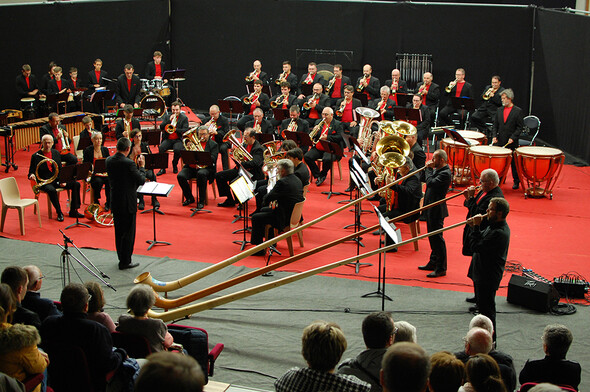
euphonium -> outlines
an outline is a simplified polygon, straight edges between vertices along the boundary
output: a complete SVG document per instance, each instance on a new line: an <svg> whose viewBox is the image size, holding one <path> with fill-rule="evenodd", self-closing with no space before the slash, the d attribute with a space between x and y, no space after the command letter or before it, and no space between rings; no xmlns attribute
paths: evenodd
<svg viewBox="0 0 590 392"><path fill-rule="evenodd" d="M40 188L45 185L52 183L58 177L59 169L57 162L52 159L48 158L41 154L37 153L35 153L43 158L37 165L35 172L35 183L32 187L34 194L40 194ZM39 168L43 165L48 163L52 164L54 168L52 177L45 179L40 178L39 173Z"/></svg>
<svg viewBox="0 0 590 392"><path fill-rule="evenodd" d="M336 76L333 76L330 80L328 84L325 89L325 93L328 94L329 94L330 90L332 89L334 85L336 80Z"/></svg>
<svg viewBox="0 0 590 392"><path fill-rule="evenodd" d="M204 151L201 145L200 141L198 137L198 127L194 127L185 132L184 132L182 141L184 146L187 151Z"/></svg>
<svg viewBox="0 0 590 392"><path fill-rule="evenodd" d="M357 86L356 90L357 92L361 92L363 91L365 87L364 85L369 77L369 75L367 74L363 74L363 77L359 80L359 84Z"/></svg>
<svg viewBox="0 0 590 392"><path fill-rule="evenodd" d="M252 104L253 102L257 101L259 97L256 92L254 92L249 95L249 96L244 98L243 102L246 104Z"/></svg>
<svg viewBox="0 0 590 392"><path fill-rule="evenodd" d="M320 131L324 125L326 120L324 119L322 119L318 124L314 126L314 128L310 131L309 136L312 140L312 142L315 137ZM314 145L317 144L317 141L314 141Z"/></svg>
<svg viewBox="0 0 590 392"><path fill-rule="evenodd" d="M455 81L450 82L448 86L445 87L445 91L448 93L450 93L452 89L457 83L457 79L453 80Z"/></svg>
<svg viewBox="0 0 590 392"><path fill-rule="evenodd" d="M309 110L311 107L312 102L318 98L319 96L320 95L315 93L302 105L304 109Z"/></svg>
<svg viewBox="0 0 590 392"><path fill-rule="evenodd" d="M288 126L285 130L282 131L281 135L283 139L287 139L286 134L286 132L296 132L298 127L297 120L293 118L292 118Z"/></svg>
<svg viewBox="0 0 590 392"><path fill-rule="evenodd" d="M282 72L279 76L279 78L275 80L275 82L278 86L279 85L283 82L286 81L287 74L286 72Z"/></svg>
<svg viewBox="0 0 590 392"><path fill-rule="evenodd" d="M339 109L335 111L336 116L340 117L342 116L344 111L347 104L346 98L345 100L344 98L340 105Z"/></svg>
<svg viewBox="0 0 590 392"><path fill-rule="evenodd" d="M271 101L270 105L272 108L276 108L281 105L288 99L288 95L280 95L276 100L272 101Z"/></svg>
<svg viewBox="0 0 590 392"><path fill-rule="evenodd" d="M263 155L264 159L264 163L266 166L266 170L267 172L275 166L279 159L283 159L285 155L285 151L279 151L280 145L281 142L277 140L273 140L263 144L263 146L265 149Z"/></svg>
<svg viewBox="0 0 590 392"><path fill-rule="evenodd" d="M494 96L494 93L498 90L491 87L484 93L482 97L484 100L488 100Z"/></svg>
<svg viewBox="0 0 590 392"><path fill-rule="evenodd" d="M372 133L372 125L375 121L374 119L380 116L379 112L375 110L365 107L359 107L354 110L362 117L359 123L359 132L358 139L362 141L362 149L364 152L368 152L368 148L371 142L370 138Z"/></svg>
<svg viewBox="0 0 590 392"><path fill-rule="evenodd" d="M253 159L252 155L247 151L235 136L236 131L238 130L234 129L228 132L223 138L223 142L230 142L234 148L231 151L232 157L240 162L244 162L249 161Z"/></svg>

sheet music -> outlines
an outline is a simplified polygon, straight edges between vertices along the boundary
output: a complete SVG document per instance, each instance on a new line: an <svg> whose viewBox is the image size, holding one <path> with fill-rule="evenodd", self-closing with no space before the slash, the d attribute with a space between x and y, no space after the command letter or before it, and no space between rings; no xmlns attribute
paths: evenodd
<svg viewBox="0 0 590 392"><path fill-rule="evenodd" d="M381 230L385 232L392 239L395 244L399 243L399 239L395 230L396 230L395 225L390 224L387 219L382 214L378 209L378 208L374 206L375 211L379 219L380 227L381 225Z"/></svg>
<svg viewBox="0 0 590 392"><path fill-rule="evenodd" d="M244 176L240 176L234 181L230 185L230 187L235 196L238 200L241 205L254 197L252 190L249 185Z"/></svg>
<svg viewBox="0 0 590 392"><path fill-rule="evenodd" d="M174 186L173 184L169 184L154 182L147 182L138 188L137 191L142 194L145 194L159 196L167 196L170 192Z"/></svg>

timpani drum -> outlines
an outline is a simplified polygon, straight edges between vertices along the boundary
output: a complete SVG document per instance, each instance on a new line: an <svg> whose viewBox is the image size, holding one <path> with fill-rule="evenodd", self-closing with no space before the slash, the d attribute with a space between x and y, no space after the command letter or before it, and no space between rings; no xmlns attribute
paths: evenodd
<svg viewBox="0 0 590 392"><path fill-rule="evenodd" d="M488 144L488 140L485 134L480 132L467 130L458 130L457 133L459 133L463 138L475 140L479 142L479 145L486 145Z"/></svg>
<svg viewBox="0 0 590 392"><path fill-rule="evenodd" d="M153 93L151 93L142 98L140 102L140 106L144 111L145 114L151 116L155 115L159 117L159 116L163 115L166 111L166 105L164 99L158 95Z"/></svg>
<svg viewBox="0 0 590 392"><path fill-rule="evenodd" d="M521 182L525 188L525 198L528 196L536 198L549 196L552 200L552 189L562 169L565 158L564 153L559 149L548 147L526 146L515 149L515 161L519 177Z"/></svg>
<svg viewBox="0 0 590 392"><path fill-rule="evenodd" d="M476 186L476 179L479 179L483 170L490 168L494 169L498 174L500 180L499 184L503 184L506 180L506 176L510 167L512 156L512 150L503 147L495 146L483 146L475 146L470 149L470 165L473 176L473 182Z"/></svg>
<svg viewBox="0 0 590 392"><path fill-rule="evenodd" d="M468 159L470 146L475 146L480 145L478 141L470 139L465 140L471 144L469 145L456 141L451 138L443 138L440 143L440 148L444 150L447 154L449 164L454 171L455 178L453 182L457 185L465 185L469 184L471 177L470 165Z"/></svg>

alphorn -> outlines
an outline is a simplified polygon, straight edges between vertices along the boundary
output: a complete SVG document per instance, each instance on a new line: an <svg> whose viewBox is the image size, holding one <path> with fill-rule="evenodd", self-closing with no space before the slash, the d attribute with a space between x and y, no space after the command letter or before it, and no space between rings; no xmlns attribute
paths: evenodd
<svg viewBox="0 0 590 392"><path fill-rule="evenodd" d="M315 224L353 206L358 203L377 194L402 181L424 170L428 166L425 166L382 187L366 195L355 200L292 230L264 242L218 263L212 265L175 281L165 282L159 281L152 277L150 272L145 272L141 274L134 279L135 284L142 283L150 285L156 292L170 292L181 288L240 260L266 248Z"/></svg>
<svg viewBox="0 0 590 392"><path fill-rule="evenodd" d="M166 322L186 317L192 314L207 310L244 298L278 287L309 277L346 264L355 262L362 259L414 242L421 239L436 235L448 230L462 226L478 217L482 218L487 215L477 215L464 221L418 236L414 238L357 255L329 264L310 270L295 274L287 277L246 289L230 294L189 306L179 308L162 313L157 312L150 310L147 315L151 318L157 318Z"/></svg>
<svg viewBox="0 0 590 392"><path fill-rule="evenodd" d="M254 270L228 280L181 297L173 299L163 298L156 294L156 299L155 306L165 309L170 309L185 305L189 303L205 297L271 271L325 250L377 229L381 225L377 224L360 231L332 241L277 262ZM461 192L406 213L388 220L389 224L399 221L467 193L467 189Z"/></svg>

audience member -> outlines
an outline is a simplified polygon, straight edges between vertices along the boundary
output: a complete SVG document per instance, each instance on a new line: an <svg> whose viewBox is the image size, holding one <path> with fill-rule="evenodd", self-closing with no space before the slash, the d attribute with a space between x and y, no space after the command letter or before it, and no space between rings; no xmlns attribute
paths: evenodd
<svg viewBox="0 0 590 392"><path fill-rule="evenodd" d="M581 380L581 367L579 363L574 361L566 360L566 355L573 340L573 336L570 330L566 326L557 324L545 326L542 338L543 345L543 349L545 353L545 358L536 360L528 360L525 364L519 376L519 380L521 384L528 382L547 382L558 385L569 386L577 390Z"/></svg>
<svg viewBox="0 0 590 392"><path fill-rule="evenodd" d="M482 328L486 330L491 334L493 335L493 324L490 318L484 315L480 314L474 316L471 320L469 325L469 329L476 327Z"/></svg>
<svg viewBox="0 0 590 392"><path fill-rule="evenodd" d="M17 324L13 325L10 323L13 313L16 309L16 300L12 291L11 287L4 283L0 284L0 371L20 381L31 375L44 372L48 365L49 361L47 354L41 352L37 347L40 342L40 337L37 329L29 325ZM37 392L41 391L41 383L32 391Z"/></svg>
<svg viewBox="0 0 590 392"><path fill-rule="evenodd" d="M431 355L430 359L431 367L428 383L428 388L430 392L456 392L463 385L465 377L465 367L462 361L458 359L452 354L446 351L442 351Z"/></svg>
<svg viewBox="0 0 590 392"><path fill-rule="evenodd" d="M347 346L346 338L338 325L322 321L317 321L306 327L303 332L302 343L302 354L309 367L305 368L293 368L275 381L276 392L346 391L350 392L363 391L368 392L371 388L369 384L352 375L334 374L334 370Z"/></svg>
<svg viewBox="0 0 590 392"><path fill-rule="evenodd" d="M380 377L382 387L384 392L422 392L426 390L428 377L430 370L430 361L428 356L422 347L414 343L407 342L403 342L392 345L387 351L383 359Z"/></svg>
<svg viewBox="0 0 590 392"><path fill-rule="evenodd" d="M29 265L24 267L28 277L28 282L26 295L22 301L22 306L27 309L32 311L38 315L41 322L47 317L51 315L60 315L61 313L57 308L55 304L52 300L46 298L42 298L40 294L43 279L45 278L38 267L34 265Z"/></svg>
<svg viewBox="0 0 590 392"><path fill-rule="evenodd" d="M9 266L4 269L0 278L0 283L5 283L12 289L16 302L16 309L12 317L12 320L14 324L20 323L28 325L34 325L38 330L42 324L38 315L30 310L23 307L21 303L27 293L28 277L26 272L23 268L16 266Z"/></svg>
<svg viewBox="0 0 590 392"><path fill-rule="evenodd" d="M136 379L134 392L160 392L164 391L185 392L202 392L204 383L204 376L200 366L195 359L191 357L168 352L157 352L147 357L148 362L141 368L138 378Z"/></svg>
<svg viewBox="0 0 590 392"><path fill-rule="evenodd" d="M495 360L490 356L486 354L477 354L470 358L466 365L467 381L459 390L459 392L506 392L507 390L502 380L499 367Z"/></svg>
<svg viewBox="0 0 590 392"><path fill-rule="evenodd" d="M560 387L553 384L547 383L540 383L530 389L529 388L529 392L561 392L563 391Z"/></svg>
<svg viewBox="0 0 590 392"><path fill-rule="evenodd" d="M388 312L377 312L369 314L363 321L362 326L362 334L366 349L353 359L348 359L339 366L337 373L344 374L353 375L365 382L371 384L371 392L382 391L379 379L379 374L383 357L388 347L393 344L397 329L391 316Z"/></svg>
<svg viewBox="0 0 590 392"><path fill-rule="evenodd" d="M106 303L103 290L97 282L89 281L84 284L88 292L91 297L88 306L88 319L95 321L105 326L111 333L115 331L116 327L110 315L104 312L104 307Z"/></svg>
<svg viewBox="0 0 590 392"><path fill-rule="evenodd" d="M415 326L406 321L399 321L395 324L396 326L395 343L404 342L418 343L417 340L417 331Z"/></svg>

